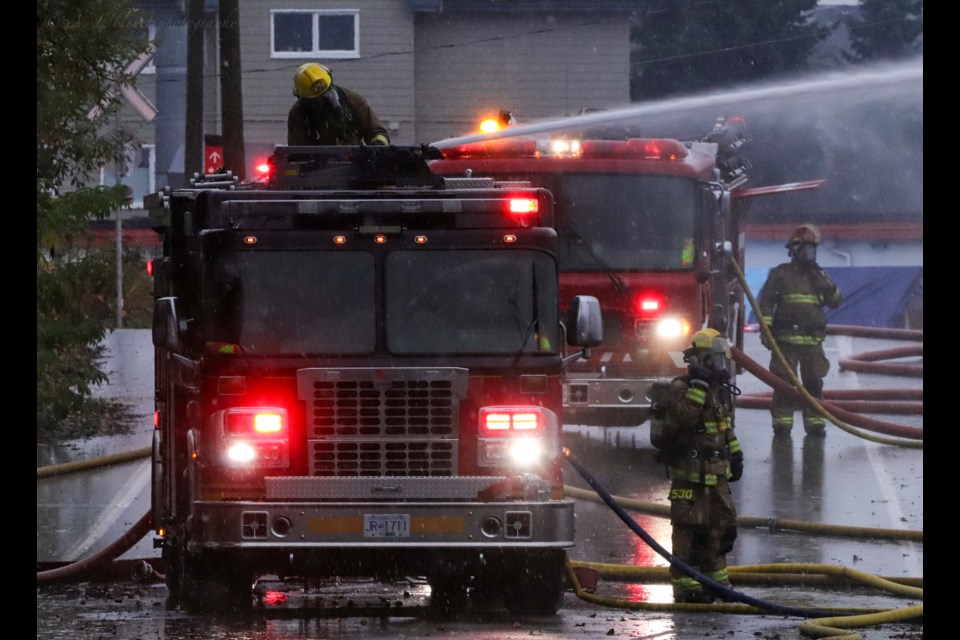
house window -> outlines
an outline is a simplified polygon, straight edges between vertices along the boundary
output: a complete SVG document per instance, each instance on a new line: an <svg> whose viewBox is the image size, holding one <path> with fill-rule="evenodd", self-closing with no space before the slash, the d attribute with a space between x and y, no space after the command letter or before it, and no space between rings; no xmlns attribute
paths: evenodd
<svg viewBox="0 0 960 640"><path fill-rule="evenodd" d="M131 187L133 201L130 206L134 208L143 208L143 196L156 191L155 182L156 156L155 145L146 144L132 152L120 176L120 183ZM117 184L116 167L112 162L101 169L100 176L100 184L111 186Z"/></svg>
<svg viewBox="0 0 960 640"><path fill-rule="evenodd" d="M358 58L360 54L359 49L359 10L316 10L312 11L292 10L272 10L271 15L271 58L307 58L318 57L330 59Z"/></svg>

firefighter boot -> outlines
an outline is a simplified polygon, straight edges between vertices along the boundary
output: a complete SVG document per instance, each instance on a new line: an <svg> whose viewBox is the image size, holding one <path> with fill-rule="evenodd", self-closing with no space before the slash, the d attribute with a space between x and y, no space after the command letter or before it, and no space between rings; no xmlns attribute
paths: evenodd
<svg viewBox="0 0 960 640"><path fill-rule="evenodd" d="M821 418L817 417L805 417L804 422L804 428L807 435L815 437L826 437L825 421Z"/></svg>
<svg viewBox="0 0 960 640"><path fill-rule="evenodd" d="M774 437L778 439L785 439L791 437L791 431L792 427L784 425L773 425L773 431Z"/></svg>
<svg viewBox="0 0 960 640"><path fill-rule="evenodd" d="M795 410L792 406L784 406L782 400L771 405L771 417L773 433L775 438L789 438L793 426Z"/></svg>

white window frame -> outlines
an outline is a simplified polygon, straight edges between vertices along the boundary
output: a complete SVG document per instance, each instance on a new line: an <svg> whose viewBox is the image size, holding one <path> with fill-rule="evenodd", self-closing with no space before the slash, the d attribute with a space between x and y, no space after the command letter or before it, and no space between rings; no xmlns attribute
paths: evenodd
<svg viewBox="0 0 960 640"><path fill-rule="evenodd" d="M352 9L318 10L291 9L271 9L270 14L270 42L271 58L278 59L287 59L298 58L353 59L360 58L360 9ZM278 14L295 14L309 14L311 19L312 42L311 51L276 51L274 16ZM320 15L352 16L354 24L354 42L352 51L342 50L325 50L319 49L318 36L318 20Z"/></svg>

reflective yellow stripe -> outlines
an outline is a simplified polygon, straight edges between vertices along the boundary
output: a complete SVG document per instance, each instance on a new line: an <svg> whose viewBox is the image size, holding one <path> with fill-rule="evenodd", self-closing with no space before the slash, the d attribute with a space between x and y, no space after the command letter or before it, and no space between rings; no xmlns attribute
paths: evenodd
<svg viewBox="0 0 960 640"><path fill-rule="evenodd" d="M715 435L718 433L717 424L715 421L705 421L704 424L705 428L705 432L709 435Z"/></svg>
<svg viewBox="0 0 960 640"><path fill-rule="evenodd" d="M701 406L705 404L706 395L704 391L700 389L693 387L689 387L686 393L686 399L687 399Z"/></svg>
<svg viewBox="0 0 960 640"><path fill-rule="evenodd" d="M813 294L802 294L799 293L795 294L786 294L782 296L784 304L807 304L819 306L821 303L820 296Z"/></svg>
<svg viewBox="0 0 960 640"><path fill-rule="evenodd" d="M729 453L735 453L742 451L739 441L735 438L728 443Z"/></svg>
<svg viewBox="0 0 960 640"><path fill-rule="evenodd" d="M714 571L708 572L704 572L705 576L719 583L724 584L729 584L729 579L728 570L725 568Z"/></svg>
<svg viewBox="0 0 960 640"><path fill-rule="evenodd" d="M718 474L704 474L702 475L698 472L681 469L671 466L668 469L668 474L671 480L678 480L691 482L708 486L714 486L717 484Z"/></svg>
<svg viewBox="0 0 960 640"><path fill-rule="evenodd" d="M778 337L778 342L798 346L814 346L823 343L823 338L815 336L799 335L793 334L795 335L787 335Z"/></svg>
<svg viewBox="0 0 960 640"><path fill-rule="evenodd" d="M686 576L682 577L672 579L672 585L689 590L700 590L701 584L696 580Z"/></svg>

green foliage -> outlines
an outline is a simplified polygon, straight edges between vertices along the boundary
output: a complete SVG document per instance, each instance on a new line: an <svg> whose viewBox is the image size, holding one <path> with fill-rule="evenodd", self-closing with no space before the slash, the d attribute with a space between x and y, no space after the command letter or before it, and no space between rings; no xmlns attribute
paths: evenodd
<svg viewBox="0 0 960 640"><path fill-rule="evenodd" d="M639 43L631 57L632 100L648 100L677 94L698 92L803 71L809 50L827 33L812 21L811 12L817 5L817 0L746 0L738 2L700 2L692 0L675 0L640 17L632 30L632 42Z"/></svg>
<svg viewBox="0 0 960 640"><path fill-rule="evenodd" d="M125 66L148 48L149 44L137 35L144 22L139 13L128 0L37 0L37 150L38 192L61 188L65 183L81 187L89 174L96 171L107 161L123 158L121 135L104 126L118 107L115 94L117 84L133 86L134 78L122 72ZM87 117L95 106L103 107L94 118Z"/></svg>
<svg viewBox="0 0 960 640"><path fill-rule="evenodd" d="M847 24L850 31L852 53L845 56L851 62L863 63L898 60L915 56L922 53L923 17L923 0L861 0L859 17L848 19Z"/></svg>
<svg viewBox="0 0 960 640"><path fill-rule="evenodd" d="M108 292L115 288L112 268L105 270L103 257L75 250L89 220L102 219L122 205L127 187L90 187L91 179L104 164L122 159L125 140L110 124L118 106L115 96L117 85L132 85L134 79L122 73L125 66L150 46L140 35L144 21L129 0L37 0L37 441L47 443L123 430L127 412L124 406L93 397L93 388L107 381L99 366L102 355L101 341L111 318Z"/></svg>
<svg viewBox="0 0 960 640"><path fill-rule="evenodd" d="M107 382L107 376L98 368L104 352L101 342L113 307L108 301L116 285L110 275L114 268L103 256L95 255L81 259L58 264L56 268L39 270L37 285L37 443L49 444L68 439L88 437L105 433L123 433L127 428L125 422L126 412L120 404L92 397L93 387Z"/></svg>

